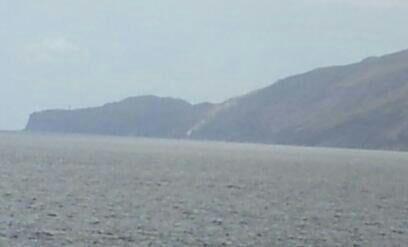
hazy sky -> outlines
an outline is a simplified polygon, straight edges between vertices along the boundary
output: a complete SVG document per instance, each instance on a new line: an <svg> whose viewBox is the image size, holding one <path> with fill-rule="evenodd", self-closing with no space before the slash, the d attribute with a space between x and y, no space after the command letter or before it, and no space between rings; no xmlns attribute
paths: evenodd
<svg viewBox="0 0 408 247"><path fill-rule="evenodd" d="M65 108L97 105L131 96L151 94L184 98L192 102L209 101L217 102L270 84L280 78L321 66L354 62L371 55L379 55L408 48L408 5L406 0L209 0L201 1L187 0L0 0L0 129L16 129L23 128L30 112L51 108Z"/></svg>

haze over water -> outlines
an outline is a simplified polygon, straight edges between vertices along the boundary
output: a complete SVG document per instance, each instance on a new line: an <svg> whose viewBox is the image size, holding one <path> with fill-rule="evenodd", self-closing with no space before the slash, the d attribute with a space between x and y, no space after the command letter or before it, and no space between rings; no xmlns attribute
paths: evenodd
<svg viewBox="0 0 408 247"><path fill-rule="evenodd" d="M180 97L193 102L208 101L220 101L270 84L280 78L321 66L354 62L368 56L384 54L407 48L408 32L398 27L408 22L406 1L369 1L313 0L289 1L263 0L189 1L185 0L169 1L127 0L119 1L105 0L17 1L0 0L0 35L1 41L0 72L0 129L23 129L29 114L34 111L53 108L72 108L97 105L131 96L146 94Z"/></svg>

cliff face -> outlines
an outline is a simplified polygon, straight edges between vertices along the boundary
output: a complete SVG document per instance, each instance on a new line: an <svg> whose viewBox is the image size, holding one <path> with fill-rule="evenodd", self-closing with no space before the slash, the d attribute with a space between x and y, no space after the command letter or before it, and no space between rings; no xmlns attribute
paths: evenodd
<svg viewBox="0 0 408 247"><path fill-rule="evenodd" d="M139 97L129 98L120 102L107 104L103 106L91 108L74 110L52 110L34 113L30 117L26 130L33 131L68 133L78 133L99 134L152 137L175 138L180 138L185 136L189 128L206 114L212 106L212 104L192 105L182 100L169 98L161 98L153 96L143 96Z"/></svg>
<svg viewBox="0 0 408 247"><path fill-rule="evenodd" d="M408 149L408 50L394 54L366 59L359 63L343 66L323 68L282 80L268 87L216 105L210 104L192 105L182 100L149 96L130 98L120 102L92 108L69 111L47 111L32 114L26 130L74 133L85 133L175 138L186 138L297 145L387 149Z"/></svg>

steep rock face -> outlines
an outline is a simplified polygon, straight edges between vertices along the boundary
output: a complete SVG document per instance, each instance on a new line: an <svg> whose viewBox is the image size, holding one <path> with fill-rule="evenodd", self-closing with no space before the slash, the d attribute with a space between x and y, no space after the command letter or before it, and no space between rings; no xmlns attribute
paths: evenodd
<svg viewBox="0 0 408 247"><path fill-rule="evenodd" d="M386 56L370 58L355 64L318 69L304 74L291 77L280 81L268 87L232 100L234 103L222 110L190 134L195 138L234 141L241 141L312 146L326 146L368 148L381 148L404 149L408 148L408 50Z"/></svg>
<svg viewBox="0 0 408 247"><path fill-rule="evenodd" d="M172 138L180 138L185 136L189 128L206 114L212 106L211 104L192 105L182 100L170 98L161 98L153 96L142 96L138 97L129 98L119 102L107 104L103 106L91 108L74 110L52 110L34 113L30 117L26 130L33 131L37 131L67 133L76 133L99 134L137 136Z"/></svg>

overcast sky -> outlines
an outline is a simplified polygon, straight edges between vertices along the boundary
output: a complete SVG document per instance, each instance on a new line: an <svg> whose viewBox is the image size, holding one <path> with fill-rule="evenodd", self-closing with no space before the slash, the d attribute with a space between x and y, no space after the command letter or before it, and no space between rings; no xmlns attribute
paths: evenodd
<svg viewBox="0 0 408 247"><path fill-rule="evenodd" d="M269 85L281 78L322 66L355 62L368 56L384 54L408 48L408 5L405 0L165 0L0 0L0 129L20 129L24 127L30 112L51 108L71 108L97 105L131 96L150 94L183 98L192 102L210 101L217 102Z"/></svg>

